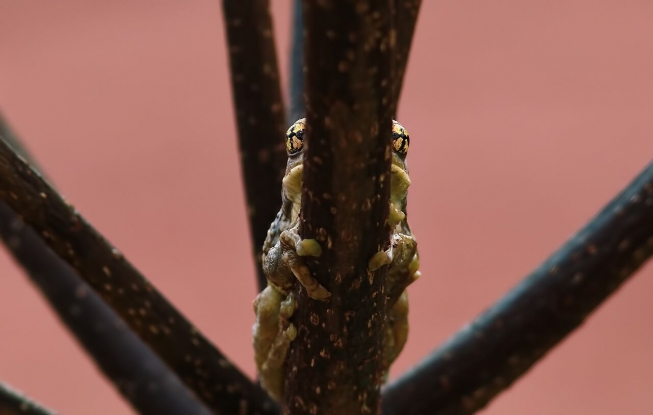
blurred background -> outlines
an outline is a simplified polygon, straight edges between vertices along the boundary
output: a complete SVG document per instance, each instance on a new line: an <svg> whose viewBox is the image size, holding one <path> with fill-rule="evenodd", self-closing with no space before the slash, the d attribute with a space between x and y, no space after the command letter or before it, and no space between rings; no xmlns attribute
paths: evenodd
<svg viewBox="0 0 653 415"><path fill-rule="evenodd" d="M641 1L618 4L610 1L525 2L448 2L427 0L423 4L400 105L399 120L411 132L409 216L420 245L423 277L411 289L411 331L406 349L391 371L395 378L485 309L539 264L635 176L653 158L653 3ZM224 352L250 376L255 376L250 331L254 318L251 303L256 294L236 142L220 2L207 1L17 2L0 2L0 109L64 195ZM653 267L650 263L598 310L586 323L486 409L485 414L646 414L653 406L653 325ZM78 347L5 252L0 252L0 378L66 415L133 413ZM291 1L274 0L273 8L281 69L287 75Z"/></svg>

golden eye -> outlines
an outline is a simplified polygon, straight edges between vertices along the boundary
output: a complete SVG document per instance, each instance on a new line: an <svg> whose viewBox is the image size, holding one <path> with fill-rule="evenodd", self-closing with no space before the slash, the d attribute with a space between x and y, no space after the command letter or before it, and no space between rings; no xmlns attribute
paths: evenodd
<svg viewBox="0 0 653 415"><path fill-rule="evenodd" d="M286 135L286 147L288 155L293 155L299 153L303 148L303 140L305 128L305 118L303 118L298 120L287 130Z"/></svg>
<svg viewBox="0 0 653 415"><path fill-rule="evenodd" d="M393 138L393 148L395 152L402 155L406 155L408 151L410 139L409 140L409 135L405 128L400 124L397 121L393 120L392 134Z"/></svg>

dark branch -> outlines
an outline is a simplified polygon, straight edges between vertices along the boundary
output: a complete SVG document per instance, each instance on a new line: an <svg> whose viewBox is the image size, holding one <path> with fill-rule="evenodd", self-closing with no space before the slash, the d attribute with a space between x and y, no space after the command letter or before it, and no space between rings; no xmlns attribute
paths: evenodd
<svg viewBox="0 0 653 415"><path fill-rule="evenodd" d="M174 415L179 413L205 415L209 412L188 390L159 358L130 331L120 319L85 282L80 279L72 268L52 252L37 234L23 223L15 212L4 203L0 203L0 237L18 264L23 268L30 279L40 290L61 320L95 361L100 369L112 382L124 397L141 414ZM13 148L25 155L25 150L0 117L0 137L11 144Z"/></svg>
<svg viewBox="0 0 653 415"><path fill-rule="evenodd" d="M5 415L56 415L57 413L45 408L31 399L12 389L0 382L0 414Z"/></svg>
<svg viewBox="0 0 653 415"><path fill-rule="evenodd" d="M33 158L23 143L21 142L5 120L1 113L0 115L0 138L10 145L14 151L22 157L27 160L35 166L37 165L33 162ZM38 167L37 170L41 170Z"/></svg>
<svg viewBox="0 0 653 415"><path fill-rule="evenodd" d="M74 207L66 202L32 169L2 141L0 145L0 199L12 208L47 244L53 251L76 271L128 325L131 330L139 336L208 407L219 413L274 414L276 410L262 390L248 379L235 367L177 310L114 248L94 229L84 220Z"/></svg>
<svg viewBox="0 0 653 415"><path fill-rule="evenodd" d="M392 94L394 107L392 116L396 118L396 111L400 96L413 37L419 11L421 4L421 0L394 0L395 5L394 14L394 26L396 30L396 44L394 58L394 65L393 90Z"/></svg>
<svg viewBox="0 0 653 415"><path fill-rule="evenodd" d="M333 294L326 302L310 300L303 289L299 293L298 308L293 318L299 340L292 343L288 361L284 413L303 414L352 414L377 413L380 387L383 375L382 348L385 323L385 297L383 293L386 271L368 272L368 262L375 253L389 246L389 230L387 223L389 200L391 141L391 60L393 52L390 39L391 10L389 1L319 2L304 0L307 114L300 236L319 240L323 250L320 258L307 261L316 278Z"/></svg>
<svg viewBox="0 0 653 415"><path fill-rule="evenodd" d="M269 0L242 1L238 0L222 0L228 47L232 89L239 141L249 220L258 280L258 284L260 291L268 285L261 264L262 247L270 224L274 219L281 204L281 180L285 169L286 157L284 142L286 126L269 5Z"/></svg>
<svg viewBox="0 0 653 415"><path fill-rule="evenodd" d="M186 388L160 359L131 332L120 319L87 284L80 280L72 269L51 251L34 231L22 223L15 212L4 203L0 203L0 235L17 262L23 267L31 279L38 287L60 318L95 361L101 370L118 389L125 399L141 414L198 414L206 415L210 413Z"/></svg>
<svg viewBox="0 0 653 415"><path fill-rule="evenodd" d="M415 28L422 0L394 0L394 26L396 34L396 42L394 58L393 102L395 106L392 117L396 118L396 109L400 96ZM295 0L294 4L292 28L292 41L290 61L290 77L289 82L290 108L288 120L288 125L305 115L304 88L304 38L303 23L302 0Z"/></svg>
<svg viewBox="0 0 653 415"><path fill-rule="evenodd" d="M289 85L290 107L288 121L288 125L305 116L304 87L304 34L303 15L302 0L294 0L292 24L292 38L289 74Z"/></svg>
<svg viewBox="0 0 653 415"><path fill-rule="evenodd" d="M600 212L597 216L528 277L496 304L429 356L414 369L389 386L383 393L383 415L450 414L470 414L482 408L494 397L509 386L567 335L583 323L585 319L653 254L653 164L650 164L635 180Z"/></svg>

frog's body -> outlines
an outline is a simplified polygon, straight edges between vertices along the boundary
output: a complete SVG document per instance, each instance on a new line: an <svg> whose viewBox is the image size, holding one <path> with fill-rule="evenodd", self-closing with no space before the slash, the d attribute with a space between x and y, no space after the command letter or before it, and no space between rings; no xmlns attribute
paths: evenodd
<svg viewBox="0 0 653 415"><path fill-rule="evenodd" d="M263 249L263 268L268 280L268 287L259 294L254 302L256 321L253 328L255 359L261 384L275 400L280 400L283 393L284 365L290 342L296 337L296 329L289 320L297 306L292 290L296 278L304 286L309 296L315 299L328 301L330 293L313 278L302 257L321 255L321 247L316 240L302 240L298 233L303 167L303 149L304 118L292 125L285 136L289 158L282 186L282 208L269 229ZM389 265L386 278L387 316L384 350L384 364L386 371L405 345L408 332L407 314L408 310L407 286L419 277L419 263L416 246L406 219L406 195L410 183L405 162L409 141L408 134L400 124L393 121L393 159L391 169L391 203L388 221L391 227L391 246L388 251L376 253L370 260L368 267L373 271L384 265Z"/></svg>

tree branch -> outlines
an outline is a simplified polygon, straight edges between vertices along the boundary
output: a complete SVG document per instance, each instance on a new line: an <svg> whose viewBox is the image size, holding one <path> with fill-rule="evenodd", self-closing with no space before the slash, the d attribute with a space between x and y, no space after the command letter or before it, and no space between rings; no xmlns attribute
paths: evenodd
<svg viewBox="0 0 653 415"><path fill-rule="evenodd" d="M56 413L44 407L18 392L10 388L6 385L0 382L0 414L5 415L56 415Z"/></svg>
<svg viewBox="0 0 653 415"><path fill-rule="evenodd" d="M283 138L287 127L282 99L272 25L269 9L269 0L255 0L246 2L238 0L223 0L223 13L228 46L232 89L241 156L241 163L244 180L250 229L254 251L259 291L268 285L261 265L262 247L270 224L274 219L281 204L280 189L286 161L286 156Z"/></svg>
<svg viewBox="0 0 653 415"><path fill-rule="evenodd" d="M393 118L396 118L396 109L400 96L415 28L422 0L394 0L394 27L396 31L396 42L394 58L393 97L393 102L395 106ZM293 8L292 41L290 61L290 78L289 82L290 108L288 121L289 125L298 119L303 117L305 113L304 96L304 38L303 23L302 0L295 0Z"/></svg>
<svg viewBox="0 0 653 415"><path fill-rule="evenodd" d="M290 107L288 121L288 125L305 116L304 87L304 24L302 0L294 0L293 9L291 51L290 60L289 81L288 83L289 87Z"/></svg>
<svg viewBox="0 0 653 415"><path fill-rule="evenodd" d="M607 298L653 254L653 162L591 221L528 277L491 308L384 391L383 398L383 415L449 414L470 414L482 408L493 398L508 387L568 334L582 324L589 314Z"/></svg>
<svg viewBox="0 0 653 415"><path fill-rule="evenodd" d="M71 268L51 251L33 230L22 223L15 212L4 203L0 203L0 235L14 257L41 291L61 320L95 361L100 369L111 381L130 404L141 414L198 414L206 415L210 413L186 388L164 363L131 332L120 319L87 284L80 280Z"/></svg>
<svg viewBox="0 0 653 415"><path fill-rule="evenodd" d="M173 415L181 413L187 414L208 415L208 411L188 390L161 360L127 328L120 319L85 282L80 279L72 268L52 252L32 229L24 225L17 214L4 203L0 202L0 237L16 262L23 268L30 279L39 289L58 316L100 368L130 404L142 414ZM13 148L27 158L26 150L0 117L0 138L10 143Z"/></svg>
<svg viewBox="0 0 653 415"><path fill-rule="evenodd" d="M393 0L395 4L394 9L394 26L396 29L396 44L394 58L394 67L395 73L393 79L393 98L392 103L394 104L393 117L396 118L396 113L404 78L413 37L419 11L421 4L421 0Z"/></svg>
<svg viewBox="0 0 653 415"><path fill-rule="evenodd" d="M391 60L393 51L390 39L391 9L389 0L378 0L351 2L316 2L304 0L307 112L307 126L304 151L304 180L300 229L301 238L316 238L323 248L321 258L308 260L308 264L316 278L332 293L326 302L310 300L300 288L297 311L293 318L299 341L292 342L287 365L284 414L353 414L376 413L383 374L382 356L385 321L384 268L374 273L367 271L368 262L375 253L389 246L388 218L391 150Z"/></svg>
<svg viewBox="0 0 653 415"><path fill-rule="evenodd" d="M32 169L2 141L0 145L0 199L20 215L21 219L37 233L57 255L69 264L104 300L127 324L177 375L210 408L218 413L274 414L277 410L262 390L248 379L235 367L177 310L114 248L94 229L90 226L72 206L66 202Z"/></svg>
<svg viewBox="0 0 653 415"><path fill-rule="evenodd" d="M35 167L37 167L36 162L35 164L34 159L23 143L21 142L5 120L1 113L0 116L0 139L4 140L15 152L26 160L28 160ZM39 167L37 170L41 170Z"/></svg>

